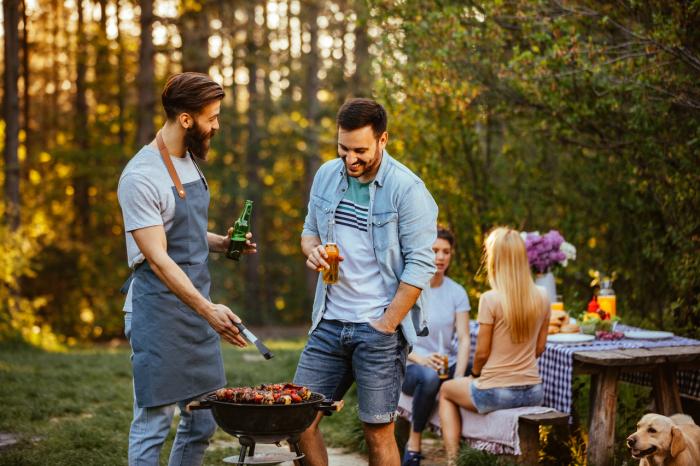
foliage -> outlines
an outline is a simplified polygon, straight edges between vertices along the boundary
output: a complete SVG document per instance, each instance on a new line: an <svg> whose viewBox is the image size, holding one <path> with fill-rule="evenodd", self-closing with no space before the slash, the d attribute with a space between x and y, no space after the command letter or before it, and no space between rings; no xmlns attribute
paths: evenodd
<svg viewBox="0 0 700 466"><path fill-rule="evenodd" d="M590 297L587 270L617 272L618 309L626 322L697 335L700 321L700 149L700 36L698 2L507 1L358 1L269 2L188 1L173 9L156 0L154 97L169 74L203 64L228 92L221 111L222 126L204 168L211 187L210 229L222 233L232 224L245 198L257 198L253 213L260 253L257 262L234 263L212 255L213 299L229 305L252 323L308 321L313 275L305 270L298 243L314 164L335 157L334 114L347 95L373 95L388 105L391 137L388 150L422 176L440 206L440 220L452 226L459 238L453 272L476 299L487 283L478 272L483 235L494 225L509 224L520 230L560 230L578 250L577 261L559 274L567 308L581 311ZM24 334L38 326L40 335L57 335L63 342L120 337L122 296L117 291L129 273L125 265L123 225L115 194L119 173L135 151L137 95L133 85L139 72L139 11L132 2L84 0L84 36L77 35L75 6L58 2L30 2L28 40L28 90L20 139L22 231L42 230L12 272L22 301ZM84 86L74 83L77 62L86 67ZM88 111L78 116L76 101L85 99ZM311 32L318 35L319 49L310 48ZM164 120L156 110L156 128ZM5 300L2 318L9 323Z"/></svg>
<svg viewBox="0 0 700 466"><path fill-rule="evenodd" d="M49 349L59 349L61 345L51 326L38 315L37 310L46 303L43 297L28 299L20 293L22 280L36 275L31 266L32 261L40 249L39 244L40 239L51 235L44 225L38 223L32 228L24 227L12 232L6 225L0 225L0 340L12 340L17 338L35 345Z"/></svg>
<svg viewBox="0 0 700 466"><path fill-rule="evenodd" d="M698 77L700 8L696 5L661 2L533 1L503 1L377 2L376 14L385 32L379 59L384 76L379 93L391 103L393 151L420 173L440 204L442 221L451 224L458 234L456 273L476 296L483 287L483 278L473 276L484 234L495 224L509 224L521 230L559 229L578 248L578 260L561 275L568 308L583 309L590 295L586 271L591 268L618 272L618 308L626 321L698 335L700 276L699 158L700 115Z"/></svg>
<svg viewBox="0 0 700 466"><path fill-rule="evenodd" d="M231 226L246 198L257 198L253 214L260 257L257 265L247 258L237 264L212 254L212 299L230 306L249 323L289 323L309 321L311 295L299 241L308 190L307 160L327 160L335 155L333 115L352 87L369 80L355 71L366 68L367 51L352 43L362 35L353 22L364 19L364 2L313 1L301 9L298 2L187 1L173 3L154 1L154 101L168 75L202 65L224 88L227 95L222 104L221 129L213 140L209 160L201 165L211 186L210 230L222 234ZM42 236L31 238L32 251L21 249L17 241L3 241L3 252L10 247L23 258L8 271L16 282L24 318L14 337L31 334L33 339L56 336L61 344L122 337L121 310L124 298L118 290L127 277L123 223L116 196L119 174L137 149L139 95L134 85L139 73L140 10L135 1L85 0L78 3L28 2L28 45L21 51L30 57L20 75L28 75L27 99L23 99L19 155L21 174L21 219L24 232L41 228ZM312 99L304 85L310 73L318 75L317 114L311 115L307 108ZM312 25L318 26L317 70L305 66L312 54L307 37ZM308 127L320 135L318 145L309 154ZM83 35L78 33L77 5L83 5ZM156 128L163 123L163 114L154 106ZM79 66L84 66L84 79L79 87L76 76ZM306 7L313 3L319 15L310 16ZM9 320L4 299L1 318ZM258 93L251 97L250 79ZM259 131L252 135L251 124L256 123ZM85 101L87 113L76 103Z"/></svg>

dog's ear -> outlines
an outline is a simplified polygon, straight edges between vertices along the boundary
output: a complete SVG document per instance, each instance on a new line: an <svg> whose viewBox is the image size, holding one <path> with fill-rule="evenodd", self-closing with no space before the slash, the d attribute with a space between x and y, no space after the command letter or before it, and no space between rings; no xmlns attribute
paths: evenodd
<svg viewBox="0 0 700 466"><path fill-rule="evenodd" d="M670 446L671 456L675 458L686 448L685 437L682 431L677 427L673 426L671 430L671 435L672 437Z"/></svg>

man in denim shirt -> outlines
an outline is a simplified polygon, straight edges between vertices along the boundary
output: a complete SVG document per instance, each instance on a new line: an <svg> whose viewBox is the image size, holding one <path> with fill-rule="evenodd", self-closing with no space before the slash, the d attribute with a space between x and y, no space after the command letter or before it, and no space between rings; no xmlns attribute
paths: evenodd
<svg viewBox="0 0 700 466"><path fill-rule="evenodd" d="M351 99L342 106L337 116L339 158L325 163L315 175L300 245L310 269L319 270L329 267L324 246L331 236L337 244L342 258L337 284L325 285L320 276L317 285L309 340L300 358L294 381L335 400L341 399L352 384L356 381L359 403L359 416L363 424L371 465L400 465L399 452L394 440L393 425L409 347L418 335L427 334L419 296L435 272L433 246L436 236L437 206L422 181L407 168L384 151L388 140L386 112L381 105L371 99ZM311 465L327 465L328 458L318 425L321 415L301 437L301 447Z"/></svg>

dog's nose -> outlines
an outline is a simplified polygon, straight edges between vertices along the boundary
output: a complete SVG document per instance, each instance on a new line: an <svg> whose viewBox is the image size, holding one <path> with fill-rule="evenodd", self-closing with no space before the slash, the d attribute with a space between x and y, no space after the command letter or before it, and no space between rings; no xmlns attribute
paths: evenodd
<svg viewBox="0 0 700 466"><path fill-rule="evenodd" d="M634 447L635 443L636 445L636 440L637 440L635 436L631 436L627 438L627 443L629 447Z"/></svg>

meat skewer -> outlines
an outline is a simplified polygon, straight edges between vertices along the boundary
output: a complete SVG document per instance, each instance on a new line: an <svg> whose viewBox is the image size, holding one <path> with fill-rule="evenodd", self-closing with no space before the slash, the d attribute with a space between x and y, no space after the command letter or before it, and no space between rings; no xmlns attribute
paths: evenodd
<svg viewBox="0 0 700 466"><path fill-rule="evenodd" d="M307 400L311 397L311 392L307 387L286 383L288 384L280 384L260 385L256 387L247 387L223 388L216 391L215 395L218 401L224 401L236 403L261 404L267 405L274 404L287 404L300 403Z"/></svg>

